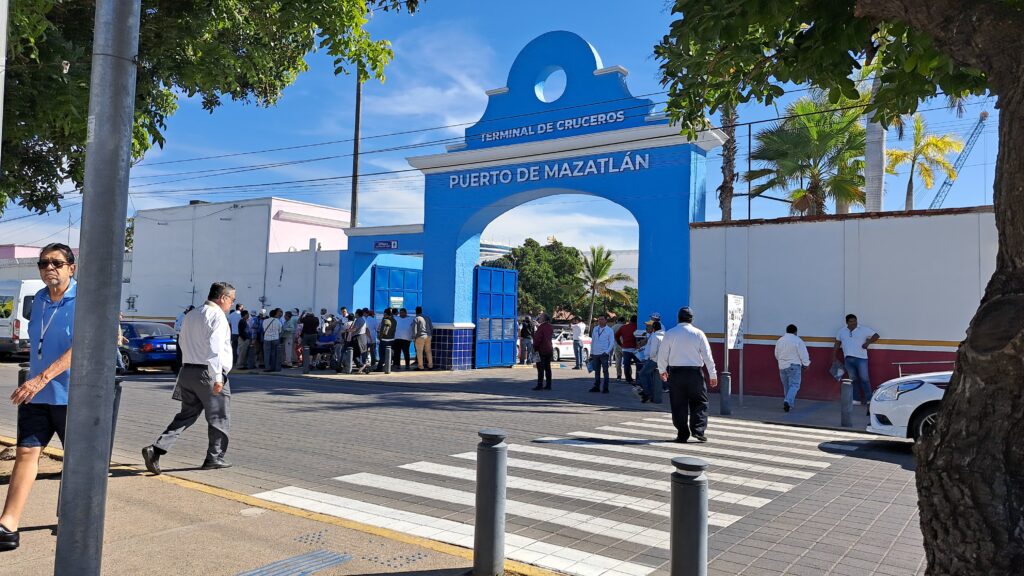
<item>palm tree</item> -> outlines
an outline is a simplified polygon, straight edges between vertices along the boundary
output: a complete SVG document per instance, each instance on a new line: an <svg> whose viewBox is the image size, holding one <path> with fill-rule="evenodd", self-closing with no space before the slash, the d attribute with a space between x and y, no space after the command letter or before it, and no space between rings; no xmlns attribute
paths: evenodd
<svg viewBox="0 0 1024 576"><path fill-rule="evenodd" d="M814 215L824 214L826 200L831 199L839 203L860 204L864 202L863 156L865 151L865 130L860 121L860 112L852 100L842 99L837 103L830 103L822 93L816 93L810 98L802 98L789 105L786 110L787 118L758 133L757 145L751 155L752 159L760 162L763 167L747 173L745 179L752 182L761 181L750 191L753 197L775 189L786 190L796 210Z"/></svg>
<svg viewBox="0 0 1024 576"><path fill-rule="evenodd" d="M911 149L892 149L887 152L888 158L886 173L896 174L896 168L903 164L910 164L905 206L908 211L914 209L914 177L919 176L927 189L931 189L934 184L936 170L941 170L950 178L956 178L957 173L953 166L946 158L948 154L961 151L963 143L957 136L929 134L923 117L919 113L914 115L914 126L913 143Z"/></svg>
<svg viewBox="0 0 1024 576"><path fill-rule="evenodd" d="M628 282L633 280L631 276L623 273L610 274L614 260L610 251L601 246L591 246L589 257L585 257L581 278L590 294L589 313L587 317L587 322L592 323L596 298L600 296L627 303L628 297L624 292L610 288L612 284L619 282Z"/></svg>
<svg viewBox="0 0 1024 576"><path fill-rule="evenodd" d="M722 156L722 171L723 179L721 184L717 189L719 202L722 214L722 221L727 222L732 220L732 203L734 192L734 183L738 177L735 168L735 161L737 149L735 134L738 115L735 104L727 104L722 109L721 121L723 130L727 138L723 145Z"/></svg>

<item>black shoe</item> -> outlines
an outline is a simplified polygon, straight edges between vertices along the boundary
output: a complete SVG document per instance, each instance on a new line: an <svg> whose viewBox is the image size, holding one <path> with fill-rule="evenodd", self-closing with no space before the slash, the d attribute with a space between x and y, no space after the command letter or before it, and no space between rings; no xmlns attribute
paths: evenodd
<svg viewBox="0 0 1024 576"><path fill-rule="evenodd" d="M544 387L538 384L538 385L532 388L532 390L536 391L543 390L544 388Z"/></svg>
<svg viewBox="0 0 1024 576"><path fill-rule="evenodd" d="M791 408L790 404L789 403L784 401L783 407L784 411L785 412L789 412Z"/></svg>
<svg viewBox="0 0 1024 576"><path fill-rule="evenodd" d="M162 473L159 462L160 454L156 452L155 447L151 445L142 449L142 454L146 468L149 472L155 475L159 475Z"/></svg>
<svg viewBox="0 0 1024 576"><path fill-rule="evenodd" d="M593 393L596 392L600 392L600 387L598 386L594 386L588 391Z"/></svg>
<svg viewBox="0 0 1024 576"><path fill-rule="evenodd" d="M606 394L610 392L608 387L604 387L601 391L601 392Z"/></svg>
<svg viewBox="0 0 1024 576"><path fill-rule="evenodd" d="M229 468L233 466L231 463L220 458L213 460L207 459L200 468L203 470L209 470Z"/></svg>
<svg viewBox="0 0 1024 576"><path fill-rule="evenodd" d="M550 385L543 387L543 390L550 390L552 389Z"/></svg>
<svg viewBox="0 0 1024 576"><path fill-rule="evenodd" d="M651 398L645 393L644 392L641 396L641 403L646 403L650 402Z"/></svg>
<svg viewBox="0 0 1024 576"><path fill-rule="evenodd" d="M8 551L17 549L20 544L20 535L18 530L10 531L4 526L0 524L0 551Z"/></svg>
<svg viewBox="0 0 1024 576"><path fill-rule="evenodd" d="M687 437L677 436L674 440L674 442L679 443L687 443L688 438Z"/></svg>
<svg viewBox="0 0 1024 576"><path fill-rule="evenodd" d="M705 435L701 434L695 434L694 437L697 442L701 443L705 443L708 441Z"/></svg>

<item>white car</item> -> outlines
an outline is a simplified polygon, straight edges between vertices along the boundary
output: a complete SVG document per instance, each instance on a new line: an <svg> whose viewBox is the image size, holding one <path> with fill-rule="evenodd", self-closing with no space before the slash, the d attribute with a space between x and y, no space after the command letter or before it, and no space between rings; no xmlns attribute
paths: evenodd
<svg viewBox="0 0 1024 576"><path fill-rule="evenodd" d="M916 441L932 432L936 423L943 396L951 378L952 371L945 371L900 377L886 382L874 392L870 407L870 424L866 431L878 434L903 438L911 438Z"/></svg>
<svg viewBox="0 0 1024 576"><path fill-rule="evenodd" d="M553 352L553 360L557 362L563 359L574 360L574 353L572 337L570 333L562 332L555 335L552 340ZM582 358L584 363L589 360L591 344L591 338L587 336L583 336L580 343L583 345Z"/></svg>

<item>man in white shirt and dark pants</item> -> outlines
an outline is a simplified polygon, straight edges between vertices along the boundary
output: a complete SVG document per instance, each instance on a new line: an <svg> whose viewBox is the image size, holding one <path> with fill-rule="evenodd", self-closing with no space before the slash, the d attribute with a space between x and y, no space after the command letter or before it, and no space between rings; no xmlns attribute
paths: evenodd
<svg viewBox="0 0 1024 576"><path fill-rule="evenodd" d="M707 390L701 368L706 365L710 378L711 389L718 388L717 374L708 339L704 333L692 325L693 313L689 307L683 307L678 312L677 317L679 324L666 332L658 351L658 368L662 381L668 383L673 424L677 430L676 442L685 443L691 435L699 442L706 442L708 401ZM689 425L686 421L689 413Z"/></svg>
<svg viewBox="0 0 1024 576"><path fill-rule="evenodd" d="M201 469L205 470L227 468L232 465L223 458L228 446L230 390L226 376L231 370L233 362L229 328L226 314L235 300L235 289L227 282L217 282L211 286L207 301L203 307L186 316L183 322L179 344L183 354L183 363L176 385L176 394L180 392L181 409L155 443L143 449L142 453L147 469L154 474L161 474L159 458L170 450L183 431L196 422L200 414L205 411L209 438L208 451Z"/></svg>
<svg viewBox="0 0 1024 576"><path fill-rule="evenodd" d="M853 389L855 398L859 393L861 403L869 406L872 393L868 369L868 346L879 339L879 334L872 329L859 324L856 315L849 313L846 317L846 327L839 330L834 347L833 353L842 348L845 369L849 377L853 382Z"/></svg>
<svg viewBox="0 0 1024 576"><path fill-rule="evenodd" d="M582 343L582 339L586 331L587 325L580 318L576 317L570 327L572 337L575 365L573 369L577 370L582 368L583 361L582 352L583 348ZM590 354L593 355L592 349Z"/></svg>
<svg viewBox="0 0 1024 576"><path fill-rule="evenodd" d="M615 345L613 331L611 327L607 325L607 315L600 315L598 319L598 325L594 329L591 335L591 361L593 366L595 378L594 385L589 392L598 392L609 393L609 367L611 354ZM603 387L601 385L601 375L602 369L604 374Z"/></svg>
<svg viewBox="0 0 1024 576"><path fill-rule="evenodd" d="M786 329L786 334L777 341L774 354L778 363L784 394L783 410L788 413L795 404L796 396L801 384L802 372L810 366L810 361L807 349L803 340L797 336L797 327L791 323Z"/></svg>

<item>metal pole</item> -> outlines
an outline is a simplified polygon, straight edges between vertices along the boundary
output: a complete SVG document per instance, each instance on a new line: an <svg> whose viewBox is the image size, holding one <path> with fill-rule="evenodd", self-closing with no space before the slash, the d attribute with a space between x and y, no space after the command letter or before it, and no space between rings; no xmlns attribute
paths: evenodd
<svg viewBox="0 0 1024 576"><path fill-rule="evenodd" d="M79 273L65 452L61 517L59 521L54 576L97 575L101 573L104 519L115 388L109 384L115 380L116 333L121 290L128 183L130 165L140 19L140 0L97 0L87 130L87 142L80 245L82 260Z"/></svg>
<svg viewBox="0 0 1024 576"><path fill-rule="evenodd" d="M354 356L354 352L353 348L349 347L344 349L342 353L342 362L341 371L347 374L351 374L353 372Z"/></svg>
<svg viewBox="0 0 1024 576"><path fill-rule="evenodd" d="M504 572L504 552L507 456L506 432L501 429L489 428L478 431L482 441L478 444L477 453L476 517L475 524L473 576L497 576Z"/></svg>
<svg viewBox="0 0 1024 576"><path fill-rule="evenodd" d="M671 528L670 545L670 576L707 576L708 530L707 526L708 510L708 484L705 472L709 464L699 458L687 457L677 457L672 459L672 464L676 469L671 476L670 524Z"/></svg>
<svg viewBox="0 0 1024 576"><path fill-rule="evenodd" d="M0 142L2 142L2 130L4 111L3 105L4 95L4 88L6 76L6 59L8 24L9 0L0 0ZM2 145L0 145L0 159L2 159Z"/></svg>
<svg viewBox="0 0 1024 576"><path fill-rule="evenodd" d="M748 123L748 154L747 152L748 176L752 169L752 124ZM747 194L748 210L747 218L748 222L752 218L751 213L752 211L751 182L748 177L748 190Z"/></svg>
<svg viewBox="0 0 1024 576"><path fill-rule="evenodd" d="M390 374L392 370L393 355L393 351L392 347L389 342L381 355L383 363L383 370L385 374Z"/></svg>
<svg viewBox="0 0 1024 576"><path fill-rule="evenodd" d="M361 107L362 79L361 74L357 71L354 129L353 146L353 162L351 184L350 227L353 228L357 227L358 219L358 184L359 162L360 131L361 123Z"/></svg>
<svg viewBox="0 0 1024 576"><path fill-rule="evenodd" d="M309 310L313 313L317 313L317 276L319 263L317 246L318 242L316 238L310 238L309 243L309 250L311 255L313 270L312 293L312 299Z"/></svg>
<svg viewBox="0 0 1024 576"><path fill-rule="evenodd" d="M745 345L744 348L740 348L739 353L739 401L741 408L744 404L744 355Z"/></svg>
<svg viewBox="0 0 1024 576"><path fill-rule="evenodd" d="M729 368L730 353L729 342L729 297L727 293L725 296L725 331L723 343L723 369L719 376L720 415L731 415L731 374Z"/></svg>
<svg viewBox="0 0 1024 576"><path fill-rule="evenodd" d="M847 378L841 379L841 396L840 400L841 416L841 427L852 427L852 380Z"/></svg>

